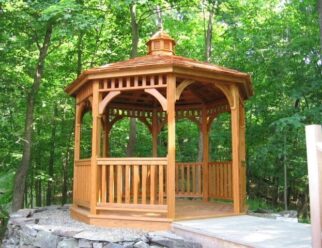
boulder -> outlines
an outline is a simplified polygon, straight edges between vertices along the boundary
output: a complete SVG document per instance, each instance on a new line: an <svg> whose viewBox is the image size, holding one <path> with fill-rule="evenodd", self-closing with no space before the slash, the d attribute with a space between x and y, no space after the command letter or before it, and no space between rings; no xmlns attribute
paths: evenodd
<svg viewBox="0 0 322 248"><path fill-rule="evenodd" d="M134 244L134 248L149 248L150 246L146 243L142 241L140 241Z"/></svg>
<svg viewBox="0 0 322 248"><path fill-rule="evenodd" d="M44 231L39 231L35 239L35 242L32 244L37 247L55 248L57 247L58 241L59 241L58 236L54 235L50 232Z"/></svg>
<svg viewBox="0 0 322 248"><path fill-rule="evenodd" d="M67 239L64 239L58 243L57 248L78 248L78 243L75 239L71 238Z"/></svg>

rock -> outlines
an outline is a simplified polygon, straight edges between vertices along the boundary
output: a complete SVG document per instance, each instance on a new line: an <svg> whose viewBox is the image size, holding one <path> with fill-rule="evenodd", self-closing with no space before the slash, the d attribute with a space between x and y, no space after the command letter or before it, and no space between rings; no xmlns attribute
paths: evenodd
<svg viewBox="0 0 322 248"><path fill-rule="evenodd" d="M18 239L15 237L11 237L8 241L8 243L14 245L18 245L19 243L19 239Z"/></svg>
<svg viewBox="0 0 322 248"><path fill-rule="evenodd" d="M201 245L197 243L191 242L185 240L181 237L174 234L170 232L161 231L159 232L155 232L149 233L149 237L152 244L153 245L158 245L162 247L175 248L202 248L202 246Z"/></svg>
<svg viewBox="0 0 322 248"><path fill-rule="evenodd" d="M149 240L147 236L146 235L142 235L140 238L140 240L141 240L146 243L149 243Z"/></svg>
<svg viewBox="0 0 322 248"><path fill-rule="evenodd" d="M168 247L189 248L200 247L191 242L187 242L182 238L170 232L156 232L148 234L142 231L138 231L133 229L111 228L102 228L85 224L72 219L69 214L68 207L49 206L49 207L36 209L24 209L12 215L8 222L8 228L2 244L0 243L4 248L17 247L66 248L74 248L78 247L83 248L141 248L155 247L153 248Z"/></svg>
<svg viewBox="0 0 322 248"><path fill-rule="evenodd" d="M94 242L93 244L93 248L103 248L103 244L98 242Z"/></svg>
<svg viewBox="0 0 322 248"><path fill-rule="evenodd" d="M36 223L36 219L32 218L28 218L23 217L19 218L14 218L10 220L9 224L13 225L22 226L29 223L32 224Z"/></svg>
<svg viewBox="0 0 322 248"><path fill-rule="evenodd" d="M102 248L123 248L123 246L119 244L111 243L110 243L106 245Z"/></svg>
<svg viewBox="0 0 322 248"><path fill-rule="evenodd" d="M84 239L80 239L78 244L79 248L92 248L92 243L88 240Z"/></svg>
<svg viewBox="0 0 322 248"><path fill-rule="evenodd" d="M32 216L34 214L35 210L36 209L21 209L16 212L11 214L10 213L10 218L28 218Z"/></svg>
<svg viewBox="0 0 322 248"><path fill-rule="evenodd" d="M297 211L293 210L289 210L287 211L283 211L279 213L280 215L286 218L297 218Z"/></svg>
<svg viewBox="0 0 322 248"><path fill-rule="evenodd" d="M123 242L122 244L123 248L133 248L135 243L136 242Z"/></svg>
<svg viewBox="0 0 322 248"><path fill-rule="evenodd" d="M35 241L35 236L32 236L27 233L26 233L21 230L19 232L20 242L20 246L25 245L32 245Z"/></svg>
<svg viewBox="0 0 322 248"><path fill-rule="evenodd" d="M45 231L39 231L37 234L34 244L34 246L41 247L52 248L56 248L56 247L58 243L58 236L52 234L52 233Z"/></svg>
<svg viewBox="0 0 322 248"><path fill-rule="evenodd" d="M119 232L101 232L87 231L83 231L73 236L74 238L81 239L85 239L95 241L102 241L112 243L117 243L125 241L136 241L140 239L140 236L136 235L133 235L129 234L125 236L123 233Z"/></svg>
<svg viewBox="0 0 322 248"><path fill-rule="evenodd" d="M56 236L68 237L72 238L73 237L77 234L85 230L81 228L69 227L59 226L59 228L58 228L54 230L53 229L53 234L58 235Z"/></svg>
<svg viewBox="0 0 322 248"><path fill-rule="evenodd" d="M78 243L75 239L71 238L67 239L64 239L58 243L57 248L78 248Z"/></svg>
<svg viewBox="0 0 322 248"><path fill-rule="evenodd" d="M22 227L22 231L23 233L28 235L32 237L36 237L37 233L38 233L37 230L33 229L33 226L31 225L25 225L23 226Z"/></svg>
<svg viewBox="0 0 322 248"><path fill-rule="evenodd" d="M134 248L149 248L150 246L146 243L142 241L140 241L134 244Z"/></svg>
<svg viewBox="0 0 322 248"><path fill-rule="evenodd" d="M254 213L258 213L269 214L273 213L273 211L268 209L265 209L259 208L255 210Z"/></svg>

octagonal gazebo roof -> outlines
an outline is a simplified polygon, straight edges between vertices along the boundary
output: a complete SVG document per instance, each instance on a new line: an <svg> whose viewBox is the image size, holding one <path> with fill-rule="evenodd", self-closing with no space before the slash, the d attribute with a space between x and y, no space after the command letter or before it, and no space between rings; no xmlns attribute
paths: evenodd
<svg viewBox="0 0 322 248"><path fill-rule="evenodd" d="M174 72L177 76L177 84L188 78L195 79L196 83L189 86L189 91L185 92L177 103L183 105L189 102L190 104L205 103L210 103L216 100L226 99L221 91L212 86L211 82L219 81L222 83L237 83L241 94L244 99L248 99L253 93L250 75L242 72L224 67L179 56L174 55L174 51L175 41L167 34L163 31L159 31L151 37L147 43L148 49L148 55L143 56L119 62L104 65L84 71L77 79L66 88L66 92L72 96L76 96L78 89L96 79L102 79L120 74L128 76L141 75L152 75L156 73L169 73ZM125 93L119 101L122 103L128 102L128 96L132 99L134 94L138 104L150 104L155 100L151 97L140 93ZM161 88L161 93L166 94L164 93Z"/></svg>

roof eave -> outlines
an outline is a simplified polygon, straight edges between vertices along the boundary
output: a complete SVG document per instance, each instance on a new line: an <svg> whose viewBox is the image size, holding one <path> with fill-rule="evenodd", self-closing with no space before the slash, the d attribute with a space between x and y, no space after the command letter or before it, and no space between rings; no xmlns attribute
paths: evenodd
<svg viewBox="0 0 322 248"><path fill-rule="evenodd" d="M205 78L227 81L228 82L234 82L243 84L245 93L246 99L253 95L253 90L251 86L251 76L246 73L226 71L217 71L213 69L204 68L193 66L187 66L179 64L171 63L164 63L166 64L148 65L143 65L130 67L122 69L116 68L111 69L107 68L101 69L91 69L85 71L69 85L65 88L65 92L74 97L78 89L89 80L103 78L115 77L126 72L130 73L128 76L136 75L140 74L140 69L142 74L151 74L155 73L156 68L165 69L163 70L159 70L159 73L169 73L171 72L184 74L189 75L199 75Z"/></svg>

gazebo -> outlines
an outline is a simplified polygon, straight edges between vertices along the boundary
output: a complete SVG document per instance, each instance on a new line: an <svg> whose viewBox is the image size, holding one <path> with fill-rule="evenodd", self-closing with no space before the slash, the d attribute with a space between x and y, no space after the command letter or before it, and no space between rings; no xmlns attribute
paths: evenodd
<svg viewBox="0 0 322 248"><path fill-rule="evenodd" d="M245 170L245 122L244 101L252 95L251 79L249 74L175 55L174 49L176 42L163 31L159 31L147 42L148 55L102 66L84 71L75 81L66 88L67 93L76 98L74 169L72 217L87 223L102 226L135 227L149 230L168 229L172 221L179 219L200 218L241 214L245 212L246 181ZM109 134L115 123L125 117L136 118L147 126L152 136L152 157L137 157L117 158L109 156ZM203 141L203 157L202 162L176 163L175 145L176 120L185 118L197 124L202 133ZM225 112L231 112L232 161L209 161L208 150L209 139L208 135L211 124L218 115ZM80 143L82 119L87 110L91 112L92 120L91 158L80 159ZM157 153L158 135L165 125L168 131L167 157L159 157Z"/></svg>

